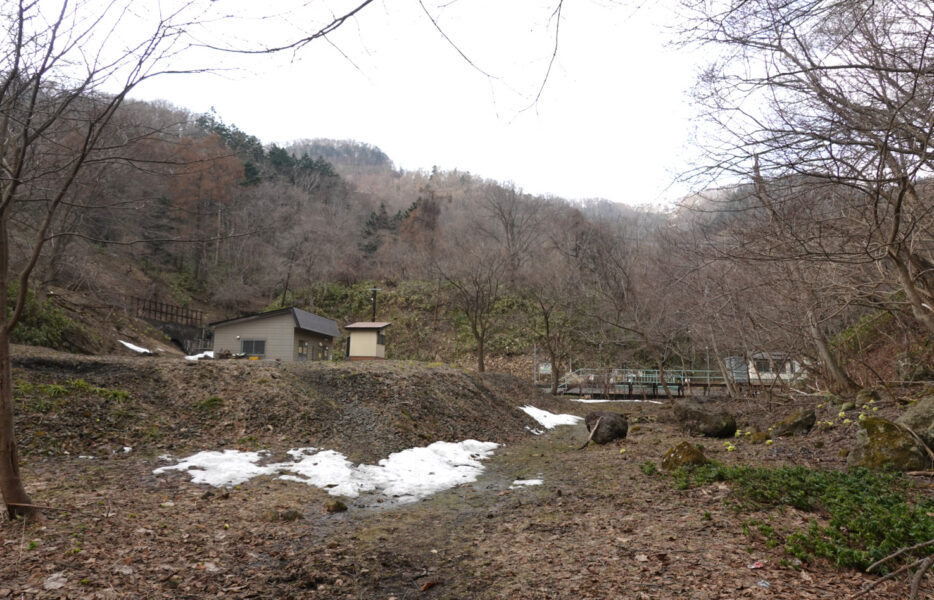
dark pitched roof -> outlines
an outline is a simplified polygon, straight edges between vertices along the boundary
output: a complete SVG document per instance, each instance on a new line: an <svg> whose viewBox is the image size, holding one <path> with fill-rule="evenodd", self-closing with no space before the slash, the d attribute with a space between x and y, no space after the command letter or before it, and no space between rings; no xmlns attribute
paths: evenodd
<svg viewBox="0 0 934 600"><path fill-rule="evenodd" d="M340 337L340 333L336 322L328 318L305 311L294 307L293 312L297 325L297 327L332 337Z"/></svg>
<svg viewBox="0 0 934 600"><path fill-rule="evenodd" d="M336 322L328 318L296 308L284 308L267 312L248 315L226 320L210 323L209 326L214 327L221 325L226 325L241 321L255 320L277 316L291 312L297 328L315 333L332 337L340 337L340 333Z"/></svg>

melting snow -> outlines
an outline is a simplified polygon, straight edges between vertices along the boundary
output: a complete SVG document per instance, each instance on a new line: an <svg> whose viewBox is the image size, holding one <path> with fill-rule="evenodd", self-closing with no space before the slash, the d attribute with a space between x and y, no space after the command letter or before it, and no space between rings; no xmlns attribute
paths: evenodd
<svg viewBox="0 0 934 600"><path fill-rule="evenodd" d="M256 464L267 453L255 452L243 452L235 450L226 450L222 451L205 451L197 453L183 460L176 465L158 468L153 471L154 475L170 470L190 471L193 483L204 483L217 487L238 485L256 476L274 473L273 465L260 466Z"/></svg>
<svg viewBox="0 0 934 600"><path fill-rule="evenodd" d="M153 474L159 474L171 470L187 471L192 477L192 482L220 486L230 486L242 483L256 476L279 474L280 479L299 482L327 489L329 494L354 498L365 492L374 491L397 498L399 502L411 502L457 485L475 481L483 469L481 460L489 457L499 444L466 440L459 443L437 442L425 447L404 450L379 461L377 465L354 465L336 451L311 448L294 449L289 451L292 461L262 465L258 464L269 453L261 452L242 452L234 450L200 452L174 465L154 469Z"/></svg>
<svg viewBox="0 0 934 600"><path fill-rule="evenodd" d="M129 349L135 352L142 354L154 354L151 350L144 348L122 340L117 341L122 344Z"/></svg>
<svg viewBox="0 0 934 600"><path fill-rule="evenodd" d="M574 425L584 420L580 416L564 414L556 414L528 405L519 408L547 429L551 429L559 425Z"/></svg>
<svg viewBox="0 0 934 600"><path fill-rule="evenodd" d="M190 360L196 361L205 358L214 358L214 354L213 351L206 351L198 354L185 356L185 359Z"/></svg>
<svg viewBox="0 0 934 600"><path fill-rule="evenodd" d="M511 489L528 486L538 486L543 484L543 479L520 479L514 481L510 486Z"/></svg>

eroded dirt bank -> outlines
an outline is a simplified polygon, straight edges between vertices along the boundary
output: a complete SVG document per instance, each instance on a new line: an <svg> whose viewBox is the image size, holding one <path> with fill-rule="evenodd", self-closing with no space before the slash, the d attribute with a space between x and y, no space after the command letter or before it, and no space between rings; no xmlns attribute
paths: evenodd
<svg viewBox="0 0 934 600"><path fill-rule="evenodd" d="M109 454L127 447L152 453L192 451L226 447L281 449L301 445L336 449L356 461L373 462L400 450L441 440L456 441L473 438L502 443L526 439L537 423L516 408L529 402L547 408L556 402L532 386L507 375L480 375L445 365L395 361L372 363L281 363L238 360L205 361L159 358L86 357L18 346L14 354L16 421L22 455Z"/></svg>

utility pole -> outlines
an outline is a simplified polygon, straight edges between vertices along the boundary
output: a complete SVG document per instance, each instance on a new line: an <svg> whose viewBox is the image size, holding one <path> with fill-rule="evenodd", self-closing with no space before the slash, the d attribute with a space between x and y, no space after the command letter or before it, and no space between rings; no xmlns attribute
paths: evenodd
<svg viewBox="0 0 934 600"><path fill-rule="evenodd" d="M537 385L538 381L538 373L537 350L537 345L533 343L533 384Z"/></svg>
<svg viewBox="0 0 934 600"><path fill-rule="evenodd" d="M376 321L376 302L377 292L382 290L379 288L369 288L368 290L372 292L371 300L372 308L372 316L371 321L374 322Z"/></svg>
<svg viewBox="0 0 934 600"><path fill-rule="evenodd" d="M709 391L710 383L710 378L711 374L710 369L709 346L705 346L706 364L706 370L707 388Z"/></svg>

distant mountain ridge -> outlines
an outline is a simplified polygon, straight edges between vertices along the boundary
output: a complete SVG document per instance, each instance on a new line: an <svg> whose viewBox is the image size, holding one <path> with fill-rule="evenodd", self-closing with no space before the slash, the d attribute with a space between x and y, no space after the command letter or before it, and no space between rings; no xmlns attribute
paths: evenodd
<svg viewBox="0 0 934 600"><path fill-rule="evenodd" d="M393 172L396 168L389 156L379 148L370 144L353 140L338 140L322 138L297 140L287 145L286 149L296 158L306 155L313 159L322 159L330 163L342 177L350 177L367 174Z"/></svg>

